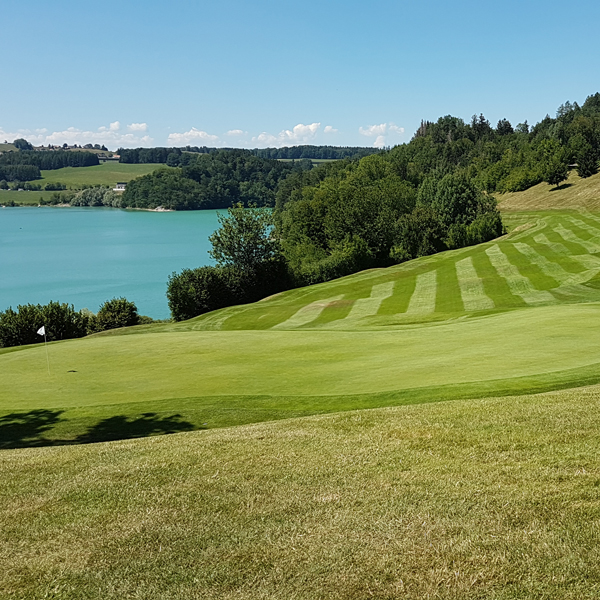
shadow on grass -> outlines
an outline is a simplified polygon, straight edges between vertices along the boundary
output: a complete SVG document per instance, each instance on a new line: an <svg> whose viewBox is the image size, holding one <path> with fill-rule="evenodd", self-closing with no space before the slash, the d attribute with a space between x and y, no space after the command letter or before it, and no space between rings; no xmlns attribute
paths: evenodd
<svg viewBox="0 0 600 600"><path fill-rule="evenodd" d="M41 410L35 410L27 412L6 414L0 418L0 449L44 446L54 443L44 437L44 433L53 428L54 425L63 420L60 418L63 411Z"/></svg>
<svg viewBox="0 0 600 600"><path fill-rule="evenodd" d="M183 421L180 414L160 418L156 413L144 413L141 417L132 419L122 415L111 417L103 420L88 429L87 432L77 437L73 443L88 443L147 437L153 435L175 433L197 429L191 422Z"/></svg>
<svg viewBox="0 0 600 600"><path fill-rule="evenodd" d="M556 191L566 189L572 186L574 184L570 183L565 183L550 189L551 193L552 191Z"/></svg>
<svg viewBox="0 0 600 600"><path fill-rule="evenodd" d="M195 430L200 428L182 419L181 415L177 414L161 417L155 413L145 413L136 418L123 415L119 415L107 418L90 427L83 433L72 439L49 438L44 435L58 423L67 420L60 417L64 411L40 410L35 410L27 412L6 414L0 418L0 449L10 449L47 446L54 445L68 445L120 440L125 439L137 438Z"/></svg>

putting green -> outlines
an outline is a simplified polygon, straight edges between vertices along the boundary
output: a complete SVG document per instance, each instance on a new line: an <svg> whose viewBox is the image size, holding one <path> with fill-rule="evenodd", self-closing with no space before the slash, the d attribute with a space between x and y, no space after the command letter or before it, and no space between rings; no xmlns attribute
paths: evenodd
<svg viewBox="0 0 600 600"><path fill-rule="evenodd" d="M600 363L600 304L576 304L525 309L425 326L407 326L384 331L206 331L173 332L167 335L147 333L127 336L110 336L51 344L48 349L51 363L51 376L47 374L44 347L37 347L1 355L0 395L4 409L68 407L155 401L173 398L213 396L314 396L369 394L418 388L527 377L583 368Z"/></svg>

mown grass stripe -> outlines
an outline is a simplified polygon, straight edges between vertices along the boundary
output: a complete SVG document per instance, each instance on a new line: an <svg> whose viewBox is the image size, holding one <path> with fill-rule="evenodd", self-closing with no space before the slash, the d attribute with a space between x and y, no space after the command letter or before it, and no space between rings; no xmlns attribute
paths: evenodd
<svg viewBox="0 0 600 600"><path fill-rule="evenodd" d="M528 304L536 304L552 302L556 302L556 298L552 294L547 291L541 291L536 289L528 278L520 274L518 270L508 259L496 243L485 251L497 273L505 279L512 293L519 296Z"/></svg>
<svg viewBox="0 0 600 600"><path fill-rule="evenodd" d="M484 251L480 251L472 255L473 265L483 284L485 293L494 303L496 307L505 307L510 308L527 306L520 296L513 294L505 279L499 276L492 264L488 255Z"/></svg>
<svg viewBox="0 0 600 600"><path fill-rule="evenodd" d="M387 298L392 296L395 282L391 281L372 286L370 297L356 300L353 305L347 318L361 318L377 314L378 311L383 301Z"/></svg>
<svg viewBox="0 0 600 600"><path fill-rule="evenodd" d="M571 232L572 235L576 237L577 242L585 248L587 252L594 253L600 252L600 244L593 241L596 237L592 232L596 230L590 227L589 229L580 226L578 223L584 223L576 219L568 218L570 225L566 230Z"/></svg>
<svg viewBox="0 0 600 600"><path fill-rule="evenodd" d="M433 313L435 309L437 286L437 271L433 270L417 275L416 284L407 309L407 314L424 314Z"/></svg>
<svg viewBox="0 0 600 600"><path fill-rule="evenodd" d="M548 237L544 234L538 234L533 239L538 245L547 247L550 251L558 255L562 255L560 260L563 260L565 256L571 256L571 253L567 247L563 244L559 242L554 242L550 241Z"/></svg>
<svg viewBox="0 0 600 600"><path fill-rule="evenodd" d="M448 257L447 260L440 264L437 270L437 290L435 310L436 313L449 313L464 312L465 308L462 300L461 293L455 267L455 262L454 257Z"/></svg>
<svg viewBox="0 0 600 600"><path fill-rule="evenodd" d="M317 319L321 313L330 303L338 301L342 299L344 295L341 295L316 301L301 308L287 320L279 324L272 327L272 329L291 329L303 326Z"/></svg>
<svg viewBox="0 0 600 600"><path fill-rule="evenodd" d="M379 315L392 315L406 312L411 298L414 292L416 284L416 276L407 274L397 280L393 289L393 295L383 300L378 312Z"/></svg>
<svg viewBox="0 0 600 600"><path fill-rule="evenodd" d="M478 276L473 263L473 258L471 256L456 262L455 267L463 303L466 311L471 311L486 310L494 308L495 303L485 292L482 280Z"/></svg>
<svg viewBox="0 0 600 600"><path fill-rule="evenodd" d="M600 227L600 217L584 209L580 211L580 214L582 218L586 218L594 223L598 224L598 227Z"/></svg>
<svg viewBox="0 0 600 600"><path fill-rule="evenodd" d="M565 228L563 224L558 224L553 230L560 235L565 241L578 246L582 249L572 254L582 254L588 252L595 252L594 248L596 248L596 244L590 244L585 240L578 237L571 229Z"/></svg>
<svg viewBox="0 0 600 600"><path fill-rule="evenodd" d="M576 285L586 282L600 272L600 268L589 270L576 274L570 273L563 268L560 264L550 261L526 243L515 243L515 247L533 263L537 265L543 272L557 281L561 285Z"/></svg>
<svg viewBox="0 0 600 600"><path fill-rule="evenodd" d="M560 282L547 274L536 264L528 260L527 257L520 253L515 244L502 244L502 250L510 263L517 268L518 272L529 280L535 289L540 290L550 290L559 287Z"/></svg>
<svg viewBox="0 0 600 600"><path fill-rule="evenodd" d="M600 252L600 244L597 243L599 232L593 227L586 225L586 223L578 219L573 218L569 218L568 224L569 229L582 240L586 241L590 248L591 253ZM598 250L594 250L591 245L595 246Z"/></svg>

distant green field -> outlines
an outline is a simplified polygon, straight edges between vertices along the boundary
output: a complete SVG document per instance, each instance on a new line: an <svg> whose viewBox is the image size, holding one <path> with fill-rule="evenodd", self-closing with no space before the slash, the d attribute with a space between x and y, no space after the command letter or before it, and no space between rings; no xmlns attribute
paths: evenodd
<svg viewBox="0 0 600 600"><path fill-rule="evenodd" d="M127 182L135 178L149 173L164 166L159 164L123 164L115 162L106 162L96 166L86 167L67 167L62 169L41 171L43 177L33 182L43 187L48 183L61 183L71 190L80 189L84 186L102 185L112 187L118 182ZM47 200L56 192L48 191L2 191L0 193L0 205L12 202L18 205L38 205L40 196Z"/></svg>
<svg viewBox="0 0 600 600"><path fill-rule="evenodd" d="M47 183L61 182L71 189L80 189L85 185L103 185L112 187L118 182L127 182L135 178L149 173L165 165L155 164L123 164L116 162L104 162L97 166L85 167L68 167L56 170L42 171L42 179L35 181L43 186Z"/></svg>
<svg viewBox="0 0 600 600"><path fill-rule="evenodd" d="M13 202L17 205L22 206L37 206L41 197L48 201L55 192L47 191L10 191L2 190L0 193L0 205L4 205Z"/></svg>

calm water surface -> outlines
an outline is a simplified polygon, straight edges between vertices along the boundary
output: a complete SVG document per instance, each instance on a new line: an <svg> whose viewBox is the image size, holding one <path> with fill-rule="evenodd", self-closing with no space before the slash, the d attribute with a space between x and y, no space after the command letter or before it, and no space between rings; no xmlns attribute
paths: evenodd
<svg viewBox="0 0 600 600"><path fill-rule="evenodd" d="M210 248L208 237L218 226L217 211L164 212L132 211L106 208L0 207L0 311L26 303L44 304L52 300L74 304L76 309L88 308L95 313L103 302L113 297L123 296L137 304L140 313L156 318L170 317L165 293L168 276L174 271L213 263L207 252Z"/></svg>

